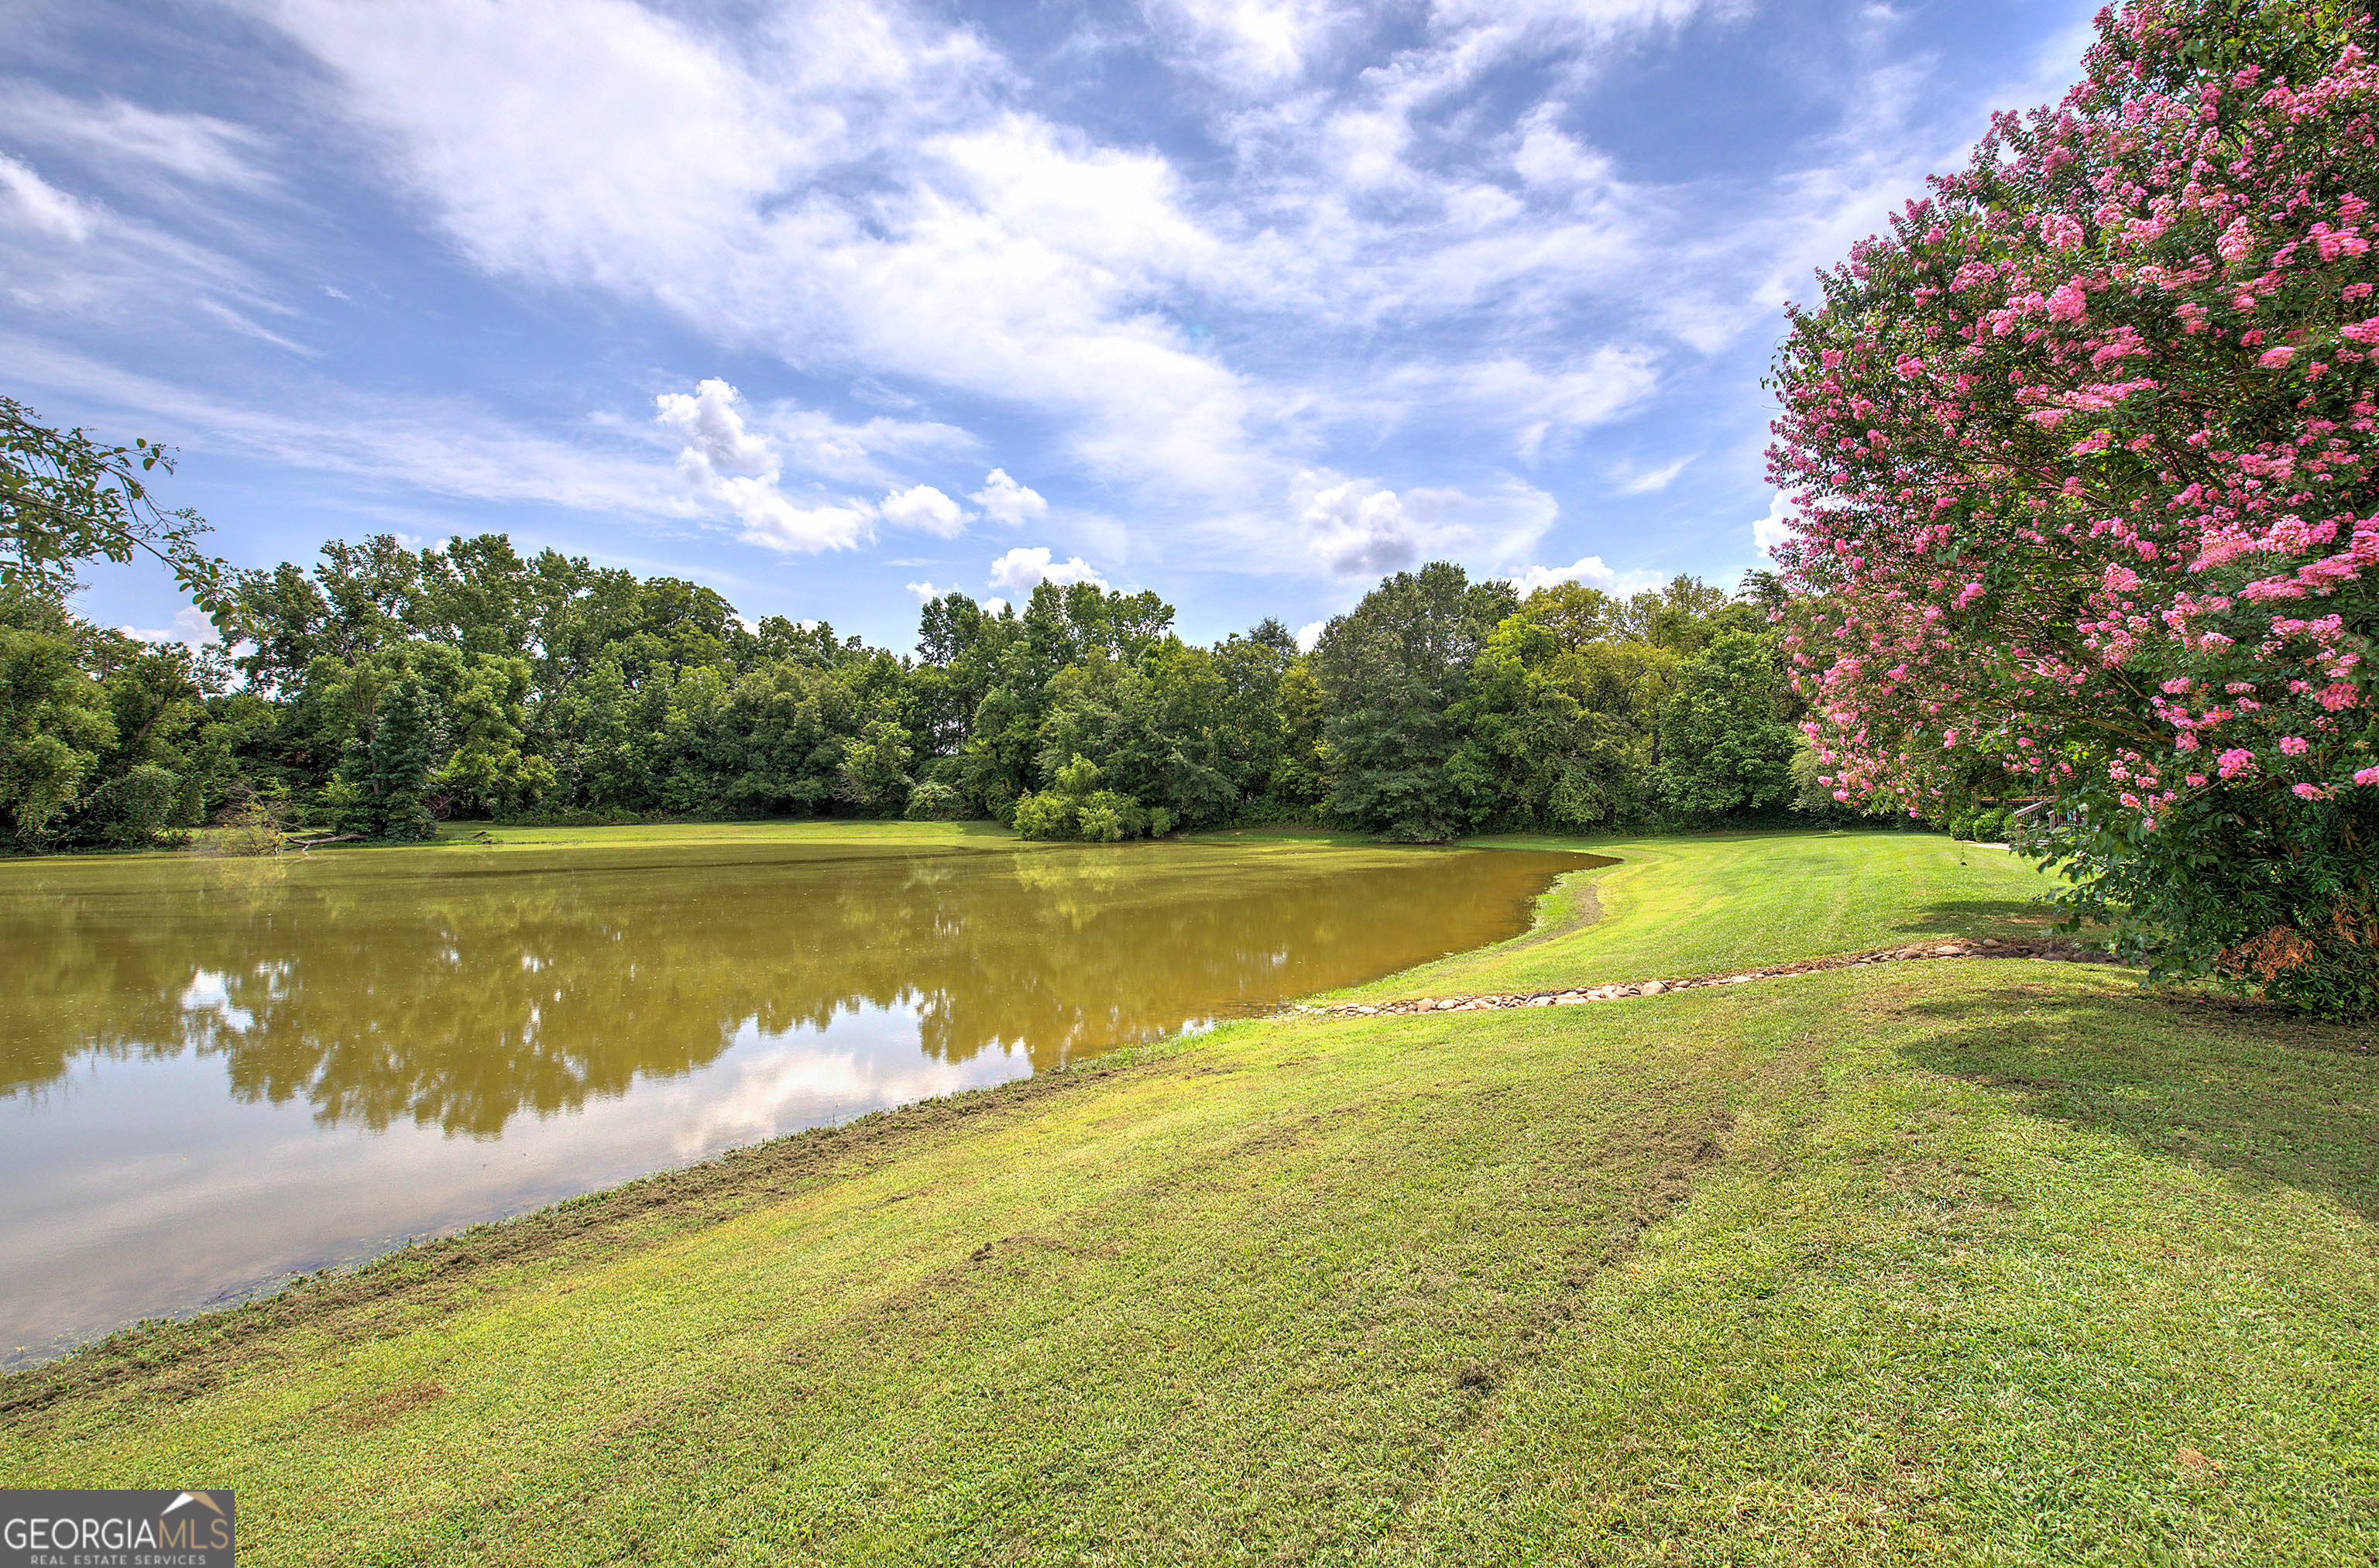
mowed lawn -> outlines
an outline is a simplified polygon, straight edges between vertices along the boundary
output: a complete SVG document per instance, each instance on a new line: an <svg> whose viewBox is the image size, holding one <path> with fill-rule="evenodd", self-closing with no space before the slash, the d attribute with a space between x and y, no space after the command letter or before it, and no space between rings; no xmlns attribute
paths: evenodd
<svg viewBox="0 0 2379 1568"><path fill-rule="evenodd" d="M2124 973L2051 962L1891 965L1587 1007L1398 1019L1256 1020L1051 1077L805 1135L429 1248L230 1314L147 1332L0 1384L0 1480L8 1485L235 1487L247 1562L2360 1562L2379 1555L2379 1064L2367 1031L2296 1026L2262 1011L2141 991ZM2023 930L2034 875L2003 855L1924 835L1797 835L1584 845L1623 862L1571 882L1547 933L1388 983L1397 994L1690 973L1938 934ZM1590 886L1601 918L1564 926Z"/></svg>

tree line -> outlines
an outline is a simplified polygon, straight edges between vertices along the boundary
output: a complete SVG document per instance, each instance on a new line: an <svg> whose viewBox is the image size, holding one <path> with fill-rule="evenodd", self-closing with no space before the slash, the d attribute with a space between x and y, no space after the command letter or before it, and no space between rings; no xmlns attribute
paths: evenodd
<svg viewBox="0 0 2379 1568"><path fill-rule="evenodd" d="M1801 716L1770 626L1776 586L1755 575L1737 597L1688 577L1624 598L1572 582L1528 594L1442 562L1386 578L1304 652L1276 620L1200 647L1174 633L1174 609L1155 594L1043 583L1020 604L989 608L956 592L924 604L913 657L778 616L749 623L716 591L546 551L525 559L500 534L415 550L386 536L326 544L315 563L228 573L211 603L222 645L145 644L75 615L69 581L18 573L0 591L0 810L28 850L141 844L228 816L390 840L429 837L438 822L824 814L996 819L1035 838L1109 839L1239 823L1308 822L1423 841L1495 828L1581 831L1749 821L1792 806L1837 811L1794 728Z"/></svg>

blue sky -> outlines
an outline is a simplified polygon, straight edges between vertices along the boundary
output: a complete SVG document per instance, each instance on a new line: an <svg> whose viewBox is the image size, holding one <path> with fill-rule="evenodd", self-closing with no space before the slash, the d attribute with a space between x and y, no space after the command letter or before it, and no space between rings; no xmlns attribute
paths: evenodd
<svg viewBox="0 0 2379 1568"><path fill-rule="evenodd" d="M1150 0L1145 4L636 4L632 0L16 1L0 89L0 387L56 421L182 447L168 502L196 506L237 564L310 560L323 539L387 531L423 544L479 531L717 586L747 615L819 619L905 650L927 590L1014 597L1045 574L1160 591L1200 641L1272 615L1302 628L1346 608L1383 572L1442 557L1528 585L1566 575L1621 589L1689 571L1733 585L1777 526L1760 455L1771 406L1757 383L1782 331L1779 306L1973 142L1991 110L2051 101L2073 78L2093 6L2071 0L1503 0L1345 6L1312 0ZM85 611L154 634L175 631L177 599L160 573L97 573Z"/></svg>

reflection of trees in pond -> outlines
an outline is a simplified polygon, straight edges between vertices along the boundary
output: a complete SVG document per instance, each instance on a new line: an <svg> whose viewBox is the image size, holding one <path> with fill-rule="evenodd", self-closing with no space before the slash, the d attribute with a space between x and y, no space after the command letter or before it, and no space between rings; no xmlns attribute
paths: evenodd
<svg viewBox="0 0 2379 1568"><path fill-rule="evenodd" d="M1567 856L1346 854L1246 859L1153 845L1143 849L734 863L658 854L640 865L440 852L395 866L377 855L303 865L131 862L16 882L0 890L0 935L17 959L15 993L0 1005L0 1086L15 1094L56 1080L82 1054L220 1055L241 1098L311 1104L320 1120L380 1129L402 1120L492 1137L519 1111L553 1115L626 1090L636 1077L681 1075L716 1059L748 1025L767 1035L826 1027L839 1011L913 1007L924 1051L954 1064L996 1045L1024 1050L1035 1067L1397 966L1494 935Z"/></svg>

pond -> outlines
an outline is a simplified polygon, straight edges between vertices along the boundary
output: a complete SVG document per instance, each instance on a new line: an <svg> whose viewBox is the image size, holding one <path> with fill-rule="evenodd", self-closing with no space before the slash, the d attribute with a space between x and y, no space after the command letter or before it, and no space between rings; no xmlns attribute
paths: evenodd
<svg viewBox="0 0 2379 1568"><path fill-rule="evenodd" d="M739 841L335 851L256 862L153 857L0 862L0 1357L21 1365L132 1320L233 1300L284 1279L781 1134L1061 1065L1519 934L1557 874L1601 861L1570 853L1348 846L1253 838L1090 848L829 831Z"/></svg>

